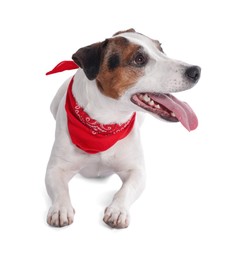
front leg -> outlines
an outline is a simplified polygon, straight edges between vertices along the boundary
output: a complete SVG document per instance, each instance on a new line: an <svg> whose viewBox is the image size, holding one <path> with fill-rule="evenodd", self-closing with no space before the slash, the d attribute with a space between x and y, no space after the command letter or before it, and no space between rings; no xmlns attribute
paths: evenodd
<svg viewBox="0 0 233 260"><path fill-rule="evenodd" d="M45 182L46 184L47 191L52 201L52 205L49 210L47 218L47 221L49 225L57 227L61 227L72 224L73 222L75 212L71 204L69 193L68 182L75 174L74 172L70 171L69 167L67 167L65 163L58 160L54 163L51 159L48 165Z"/></svg>
<svg viewBox="0 0 233 260"><path fill-rule="evenodd" d="M123 183L121 188L115 195L111 204L106 208L103 220L107 224L113 228L124 228L128 227L129 223L129 209L132 203L139 197L143 190L145 185L145 175L144 171L138 170L131 170L127 172L120 172L119 175Z"/></svg>

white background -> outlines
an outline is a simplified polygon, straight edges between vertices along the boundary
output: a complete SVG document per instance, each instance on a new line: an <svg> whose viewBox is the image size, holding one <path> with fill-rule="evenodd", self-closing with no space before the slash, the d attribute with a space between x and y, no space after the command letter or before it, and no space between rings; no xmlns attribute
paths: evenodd
<svg viewBox="0 0 233 260"><path fill-rule="evenodd" d="M165 260L169 259L228 260L233 259L233 183L232 150L233 144L232 103L232 50L233 46L232 29L233 23L231 1L173 0L147 1L82 1L78 0L54 1L44 0L36 1L1 1L0 8L0 55L1 77L0 111L1 115L0 140L1 163L0 198L0 259L114 259L152 259ZM45 72L53 68L58 62L68 59L79 48L92 43L103 40L117 31L132 28L162 42L167 55L202 67L202 77L196 87L189 91L175 95L191 104L199 119L199 128L190 133L180 124L165 123L148 116L142 129L142 136L145 153L148 176L146 190L131 210L131 226L124 230L112 230L102 223L103 210L121 184L117 177L113 176L105 180L87 180L80 177L74 178L70 184L72 203L76 210L74 225L60 229L50 228L45 221L50 202L46 193L44 183L45 170L54 138L55 123L49 111L50 102L59 86L68 76L73 75L72 71L45 77Z"/></svg>

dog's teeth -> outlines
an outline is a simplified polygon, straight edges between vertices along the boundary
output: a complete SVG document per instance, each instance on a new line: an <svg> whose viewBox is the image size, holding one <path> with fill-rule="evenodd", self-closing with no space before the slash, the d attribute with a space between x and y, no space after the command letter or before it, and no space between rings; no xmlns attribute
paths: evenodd
<svg viewBox="0 0 233 260"><path fill-rule="evenodd" d="M149 103L150 106L154 106L154 104L155 104L153 100L152 99Z"/></svg>
<svg viewBox="0 0 233 260"><path fill-rule="evenodd" d="M143 101L149 102L150 100L149 96L146 94L145 94L143 98L145 100Z"/></svg>
<svg viewBox="0 0 233 260"><path fill-rule="evenodd" d="M155 105L156 108L160 109L161 108L160 105Z"/></svg>
<svg viewBox="0 0 233 260"><path fill-rule="evenodd" d="M176 116L172 111L171 115L172 117L176 117Z"/></svg>
<svg viewBox="0 0 233 260"><path fill-rule="evenodd" d="M142 101L144 98L143 94L140 94L139 97Z"/></svg>

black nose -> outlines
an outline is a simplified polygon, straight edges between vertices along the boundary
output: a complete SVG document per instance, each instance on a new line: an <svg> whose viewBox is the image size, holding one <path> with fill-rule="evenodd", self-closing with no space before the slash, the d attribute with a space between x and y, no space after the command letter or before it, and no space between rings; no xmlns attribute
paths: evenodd
<svg viewBox="0 0 233 260"><path fill-rule="evenodd" d="M186 70L185 75L189 80L195 83L197 83L198 79L199 80L201 73L201 68L197 66L192 66L190 67Z"/></svg>

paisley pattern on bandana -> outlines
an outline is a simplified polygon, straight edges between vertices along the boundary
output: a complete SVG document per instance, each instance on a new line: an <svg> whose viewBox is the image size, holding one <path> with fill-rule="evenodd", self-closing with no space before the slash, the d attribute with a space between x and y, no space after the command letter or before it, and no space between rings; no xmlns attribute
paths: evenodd
<svg viewBox="0 0 233 260"><path fill-rule="evenodd" d="M74 110L79 120L90 129L92 134L95 135L97 134L108 135L116 134L124 130L130 123L132 119L132 118L127 121L126 123L118 124L101 124L97 121L93 119L84 111L82 107L81 107L76 103Z"/></svg>

